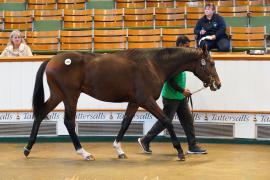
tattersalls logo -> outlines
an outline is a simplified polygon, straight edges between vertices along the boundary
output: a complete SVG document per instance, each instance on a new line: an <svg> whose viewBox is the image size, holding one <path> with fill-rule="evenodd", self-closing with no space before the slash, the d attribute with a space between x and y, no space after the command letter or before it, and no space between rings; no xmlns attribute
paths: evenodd
<svg viewBox="0 0 270 180"><path fill-rule="evenodd" d="M46 119L52 120L56 120L56 121L62 118L63 118L63 113L61 112L52 112L48 114ZM21 113L20 116L20 120L33 120L33 113L31 112L23 112L25 113Z"/></svg>
<svg viewBox="0 0 270 180"><path fill-rule="evenodd" d="M224 123L229 122L227 123L236 122L250 122L254 120L254 115L252 114L228 113L216 113L194 112L193 114L195 123L196 122L220 122ZM178 119L176 115L174 118L174 119Z"/></svg>
<svg viewBox="0 0 270 180"><path fill-rule="evenodd" d="M3 120L10 120L14 119L14 116L17 115L13 113L13 114L9 112L5 113L0 113L0 121Z"/></svg>
<svg viewBox="0 0 270 180"><path fill-rule="evenodd" d="M219 123L217 122L224 123L240 123L253 122L259 124L270 124L270 114L266 114L244 113L222 113L200 112L194 112L193 114L195 122L208 122ZM76 120L89 121L93 120L96 121L102 120L109 121L122 121L125 115L125 111L78 111L76 115ZM0 121L25 121L23 120L29 121L33 121L33 116L32 112L0 112ZM152 114L146 111L138 111L134 116L133 120L144 121L156 119ZM64 119L64 111L57 111L49 113L46 120L54 120L56 121ZM176 114L173 119L178 122L178 116Z"/></svg>
<svg viewBox="0 0 270 180"><path fill-rule="evenodd" d="M260 123L264 123L269 124L270 122L270 114L257 114L256 117L257 121L255 122Z"/></svg>
<svg viewBox="0 0 270 180"><path fill-rule="evenodd" d="M151 113L147 112L137 112L133 118L135 120L141 120L154 119L154 117ZM125 112L114 112L113 114L114 120L122 120L124 118Z"/></svg>
<svg viewBox="0 0 270 180"><path fill-rule="evenodd" d="M79 110L76 114L76 120L90 121L93 120L116 120L120 121L124 118L125 112L123 111L119 112L99 111L86 111L80 112ZM0 121L24 121L24 120L28 121L32 121L33 119L33 113L31 112L5 112L1 113L0 111ZM60 111L62 112L53 112L49 113L45 119L46 120L56 120L54 121L63 120L64 118L64 112ZM133 119L136 120L141 120L154 119L154 117L151 113L147 112L137 112L134 117Z"/></svg>
<svg viewBox="0 0 270 180"><path fill-rule="evenodd" d="M77 120L105 120L106 118L106 116L104 112L77 112L76 117Z"/></svg>
<svg viewBox="0 0 270 180"><path fill-rule="evenodd" d="M211 120L214 121L231 122L247 122L251 121L252 117L251 115L245 114L219 114L211 113L210 116Z"/></svg>
<svg viewBox="0 0 270 180"><path fill-rule="evenodd" d="M201 121L206 120L204 118L204 114L202 113L193 113L194 121ZM178 117L176 113L173 119L174 120L178 120Z"/></svg>
<svg viewBox="0 0 270 180"><path fill-rule="evenodd" d="M29 113L31 112L27 113L22 113L22 118L25 120L33 120L33 113Z"/></svg>

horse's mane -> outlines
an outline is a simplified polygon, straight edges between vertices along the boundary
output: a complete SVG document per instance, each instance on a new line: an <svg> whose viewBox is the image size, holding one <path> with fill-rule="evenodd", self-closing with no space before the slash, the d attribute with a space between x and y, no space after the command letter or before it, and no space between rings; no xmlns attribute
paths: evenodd
<svg viewBox="0 0 270 180"><path fill-rule="evenodd" d="M147 58L148 57L149 57L146 52L148 51L145 49L128 49L126 50L118 51L114 53L114 54L118 55L122 57L124 57L131 60L136 61L137 59L142 60ZM149 48L148 50L150 50Z"/></svg>
<svg viewBox="0 0 270 180"><path fill-rule="evenodd" d="M165 60L170 58L172 56L177 56L181 55L183 57L187 57L190 59L194 58L195 55L197 57L203 52L198 49L194 48L153 48L151 49L129 49L115 52L114 54L121 56L134 61L141 61L151 59L157 61Z"/></svg>

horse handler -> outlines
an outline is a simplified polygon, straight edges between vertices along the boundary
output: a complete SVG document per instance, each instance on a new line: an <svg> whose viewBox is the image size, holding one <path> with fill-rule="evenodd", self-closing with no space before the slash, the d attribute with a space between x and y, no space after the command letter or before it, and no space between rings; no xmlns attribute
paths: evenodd
<svg viewBox="0 0 270 180"><path fill-rule="evenodd" d="M194 126L194 119L188 105L187 97L191 95L190 90L186 88L186 73L182 72L170 80L165 83L162 90L163 106L164 106L163 110L172 123L172 121L176 112L187 138L188 145L188 149L187 154L207 154L207 151L199 147L196 142ZM150 148L150 142L161 132L165 129L161 122L157 121L149 131L146 135L138 139L138 141L145 154L151 154L152 152ZM177 39L176 46L185 47L190 47L190 41L187 36L181 35Z"/></svg>

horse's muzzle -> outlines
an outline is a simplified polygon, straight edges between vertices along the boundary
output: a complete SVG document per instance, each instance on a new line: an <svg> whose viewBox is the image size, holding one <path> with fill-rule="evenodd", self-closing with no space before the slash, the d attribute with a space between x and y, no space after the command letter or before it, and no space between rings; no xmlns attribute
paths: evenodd
<svg viewBox="0 0 270 180"><path fill-rule="evenodd" d="M213 91L215 91L221 88L221 83L219 82L213 81L210 86L210 89Z"/></svg>
<svg viewBox="0 0 270 180"><path fill-rule="evenodd" d="M205 82L203 83L204 87L210 87L210 90L215 91L221 88L221 84L219 80L216 80L212 77L210 77L209 82Z"/></svg>

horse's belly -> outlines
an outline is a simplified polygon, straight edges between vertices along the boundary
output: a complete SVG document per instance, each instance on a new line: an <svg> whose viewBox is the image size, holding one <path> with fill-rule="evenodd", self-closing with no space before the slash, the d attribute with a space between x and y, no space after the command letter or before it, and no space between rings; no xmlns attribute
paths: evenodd
<svg viewBox="0 0 270 180"><path fill-rule="evenodd" d="M133 96L129 90L124 88L104 88L106 89L100 88L92 88L82 92L84 92L92 97L102 101L113 102L127 102L132 101L133 97Z"/></svg>
<svg viewBox="0 0 270 180"><path fill-rule="evenodd" d="M104 94L88 94L92 97L99 100L109 102L127 102L131 101L131 98L130 97L117 94L113 95L109 95L105 96Z"/></svg>

